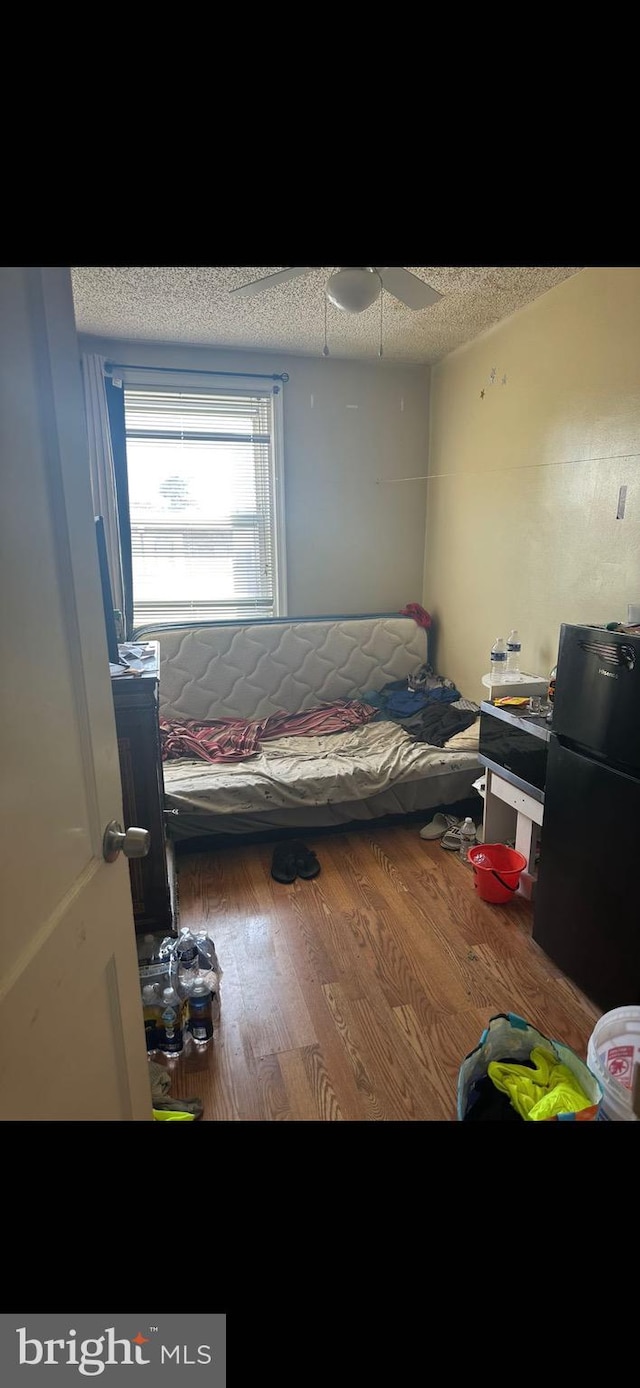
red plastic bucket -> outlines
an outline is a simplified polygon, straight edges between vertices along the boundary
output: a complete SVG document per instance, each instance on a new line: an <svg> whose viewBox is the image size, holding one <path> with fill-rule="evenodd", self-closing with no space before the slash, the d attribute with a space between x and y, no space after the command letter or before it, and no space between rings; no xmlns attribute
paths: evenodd
<svg viewBox="0 0 640 1388"><path fill-rule="evenodd" d="M501 844L481 844L470 848L467 855L474 868L474 885L482 899L494 903L505 903L511 900L517 891L521 874L526 866L526 859L524 855Z"/></svg>

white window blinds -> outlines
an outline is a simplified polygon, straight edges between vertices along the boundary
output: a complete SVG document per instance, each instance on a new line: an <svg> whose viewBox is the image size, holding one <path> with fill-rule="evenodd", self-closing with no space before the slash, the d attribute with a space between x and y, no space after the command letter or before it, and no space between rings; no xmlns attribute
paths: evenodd
<svg viewBox="0 0 640 1388"><path fill-rule="evenodd" d="M282 608L282 565L279 554L282 537L276 533L279 515L274 429L276 422L274 387L247 390L167 389L124 384L133 573L134 624L137 628L152 622L189 622L280 615Z"/></svg>

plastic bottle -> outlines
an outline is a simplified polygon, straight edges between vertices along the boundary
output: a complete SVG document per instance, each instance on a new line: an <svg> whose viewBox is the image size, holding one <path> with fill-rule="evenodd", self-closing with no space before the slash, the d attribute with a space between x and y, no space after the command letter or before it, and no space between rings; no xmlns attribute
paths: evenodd
<svg viewBox="0 0 640 1388"><path fill-rule="evenodd" d="M205 930L196 931L195 940L198 953L198 960L200 972L212 970L218 971L219 967L214 942Z"/></svg>
<svg viewBox="0 0 640 1388"><path fill-rule="evenodd" d="M504 638L499 637L494 643L491 649L490 664L490 679L492 684L504 682L507 656L507 650Z"/></svg>
<svg viewBox="0 0 640 1388"><path fill-rule="evenodd" d="M520 671L520 659L521 645L519 636L517 630L513 629L509 634L507 641L507 654L506 669L508 675L519 675Z"/></svg>
<svg viewBox="0 0 640 1388"><path fill-rule="evenodd" d="M148 1051L154 1051L158 1045L158 1040L161 1008L160 991L156 984L150 983L144 986L142 990L143 1013L146 1045Z"/></svg>
<svg viewBox="0 0 640 1388"><path fill-rule="evenodd" d="M467 816L464 821L460 829L460 844L459 855L463 862L468 862L468 850L476 844L477 840L475 823L471 817Z"/></svg>
<svg viewBox="0 0 640 1388"><path fill-rule="evenodd" d="M170 986L164 989L162 995L162 1005L158 1043L158 1048L168 1054L173 1055L180 1055L183 1050L182 1003L175 989Z"/></svg>
<svg viewBox="0 0 640 1388"><path fill-rule="evenodd" d="M212 1019L215 1026L220 1020L221 1011L220 998L220 993L219 980L217 976L212 976L211 988L212 994Z"/></svg>
<svg viewBox="0 0 640 1388"><path fill-rule="evenodd" d="M197 979L199 971L199 959L198 946L195 938L188 928L183 928L176 945L176 956L178 967L178 988L184 997L190 992L190 985Z"/></svg>
<svg viewBox="0 0 640 1388"><path fill-rule="evenodd" d="M212 993L208 983L203 979L199 979L193 984L189 996L189 1029L195 1042L199 1044L205 1044L213 1037Z"/></svg>

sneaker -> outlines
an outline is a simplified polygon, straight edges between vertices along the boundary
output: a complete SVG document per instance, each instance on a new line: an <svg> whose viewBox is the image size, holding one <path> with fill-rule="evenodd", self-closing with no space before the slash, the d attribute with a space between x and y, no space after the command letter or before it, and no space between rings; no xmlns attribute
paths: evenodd
<svg viewBox="0 0 640 1388"><path fill-rule="evenodd" d="M446 850L455 851L460 851L462 838L461 833L461 822L447 829L446 833L440 838L440 846Z"/></svg>
<svg viewBox="0 0 640 1388"><path fill-rule="evenodd" d="M431 821L420 830L420 837L427 840L435 840L442 837L447 831L461 825L462 820L454 816L438 812Z"/></svg>

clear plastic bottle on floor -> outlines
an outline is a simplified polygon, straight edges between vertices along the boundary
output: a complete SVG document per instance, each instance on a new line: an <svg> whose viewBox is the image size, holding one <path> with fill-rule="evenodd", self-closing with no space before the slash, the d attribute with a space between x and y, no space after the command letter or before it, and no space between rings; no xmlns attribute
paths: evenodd
<svg viewBox="0 0 640 1388"><path fill-rule="evenodd" d="M468 850L477 843L476 827L472 818L467 816L460 828L460 844L459 855L462 861L468 863Z"/></svg>
<svg viewBox="0 0 640 1388"><path fill-rule="evenodd" d="M191 931L186 927L181 930L180 935L175 947L178 970L178 989L183 997L189 993L191 986L197 979L199 975L199 954L197 941Z"/></svg>
<svg viewBox="0 0 640 1388"><path fill-rule="evenodd" d="M219 979L216 974L211 973L208 977L212 993L212 1020L215 1026L220 1020L221 1013L220 996L220 988Z"/></svg>
<svg viewBox="0 0 640 1388"><path fill-rule="evenodd" d="M507 651L506 668L507 676L517 676L520 672L520 660L521 644L517 629L513 629L509 634L507 641Z"/></svg>
<svg viewBox="0 0 640 1388"><path fill-rule="evenodd" d="M198 954L199 969L200 973L212 970L216 972L220 972L220 967L216 952L214 943L207 931L201 930L196 932L195 938Z"/></svg>
<svg viewBox="0 0 640 1388"><path fill-rule="evenodd" d="M167 1054L175 1056L182 1053L184 1044L182 1018L182 1002L174 988L170 986L164 989L162 993L162 1006L160 1020L160 1031L158 1041L158 1048Z"/></svg>
<svg viewBox="0 0 640 1388"><path fill-rule="evenodd" d="M213 1037L213 1014L212 1009L213 995L208 983L205 979L201 977L192 987L189 996L189 1030L195 1042L199 1045L205 1044Z"/></svg>
<svg viewBox="0 0 640 1388"><path fill-rule="evenodd" d="M157 1047L160 1022L161 1005L159 985L152 983L148 983L142 987L142 999L146 1046L148 1051L154 1051Z"/></svg>

